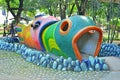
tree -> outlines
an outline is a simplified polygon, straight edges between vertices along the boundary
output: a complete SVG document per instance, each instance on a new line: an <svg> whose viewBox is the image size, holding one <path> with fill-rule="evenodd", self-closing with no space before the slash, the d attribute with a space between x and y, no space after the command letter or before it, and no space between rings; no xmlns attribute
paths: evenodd
<svg viewBox="0 0 120 80"><path fill-rule="evenodd" d="M80 0L82 1L78 0L75 0L75 3L77 7L78 11L78 15L85 15L86 7L88 0Z"/></svg>
<svg viewBox="0 0 120 80"><path fill-rule="evenodd" d="M61 19L67 18L66 17L66 12L68 5L68 0L58 0L60 1L59 5L60 15Z"/></svg>
<svg viewBox="0 0 120 80"><path fill-rule="evenodd" d="M69 9L70 11L68 15L69 18L72 14L75 6L75 3L72 3L71 9Z"/></svg>
<svg viewBox="0 0 120 80"><path fill-rule="evenodd" d="M99 0L91 0L93 1L89 1L87 6L87 10L86 10L88 15L91 16L92 16L93 20L97 23L95 24L102 24L98 26L103 26L101 27L105 26L106 27L105 31L106 29L108 36L107 34L108 38L107 36L107 41L108 43L112 43L115 38L118 37L119 31L119 20L120 16L119 14L120 10L120 6L119 6L120 4L115 2L115 0L111 0L108 2L104 1L106 2L102 2Z"/></svg>
<svg viewBox="0 0 120 80"><path fill-rule="evenodd" d="M5 3L6 1L8 11L10 11L12 15L13 15L17 25L18 21L19 22L21 17L20 17L23 10L23 1L25 0L18 0L20 1L14 0L5 0ZM15 4L16 3L17 4L18 2L18 6L16 5ZM13 4L16 6L12 6Z"/></svg>

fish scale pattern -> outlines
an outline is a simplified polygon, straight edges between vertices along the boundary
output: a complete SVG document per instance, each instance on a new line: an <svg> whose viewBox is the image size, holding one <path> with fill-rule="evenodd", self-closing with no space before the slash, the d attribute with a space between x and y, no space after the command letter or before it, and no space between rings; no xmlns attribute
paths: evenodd
<svg viewBox="0 0 120 80"><path fill-rule="evenodd" d="M89 58L88 59L84 59L81 61L77 60L73 60L71 59L73 58L69 57L66 59L62 57L64 56L62 56L55 58L49 54L45 52L36 50L34 49L29 48L23 44L15 43L10 43L10 41L9 41L10 38L11 41L10 37L9 39L7 37L7 41L4 39L6 38L0 40L0 48L1 50L12 51L21 55L26 61L31 62L39 66L51 68L64 71L78 71L76 72L83 71L94 71L109 70L109 68L107 64L106 65L105 60L97 57L93 58L95 57L89 56Z"/></svg>
<svg viewBox="0 0 120 80"><path fill-rule="evenodd" d="M115 44L113 44L103 43L101 47L101 49L99 55L99 56L103 57L108 56L113 56L120 57L120 46L119 46Z"/></svg>

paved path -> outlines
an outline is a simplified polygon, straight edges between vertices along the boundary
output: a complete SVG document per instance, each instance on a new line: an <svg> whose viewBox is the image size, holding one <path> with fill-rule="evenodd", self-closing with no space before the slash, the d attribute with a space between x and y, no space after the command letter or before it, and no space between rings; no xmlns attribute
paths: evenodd
<svg viewBox="0 0 120 80"><path fill-rule="evenodd" d="M118 58L113 57L107 58L105 58L107 63L110 65L111 70L109 71L98 71L100 72L95 71L79 72L63 71L60 71L47 68L42 67L35 65L32 63L27 62L19 55L15 53L11 52L4 51L0 50L0 80L119 80L120 78L120 59Z"/></svg>
<svg viewBox="0 0 120 80"><path fill-rule="evenodd" d="M110 73L104 77L103 77L99 80L120 80L120 58L114 57L104 57L104 58L106 62L109 66L110 70Z"/></svg>

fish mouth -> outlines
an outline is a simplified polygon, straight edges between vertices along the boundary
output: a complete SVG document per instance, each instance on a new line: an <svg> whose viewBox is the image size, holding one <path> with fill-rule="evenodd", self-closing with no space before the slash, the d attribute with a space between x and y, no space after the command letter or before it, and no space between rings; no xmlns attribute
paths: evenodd
<svg viewBox="0 0 120 80"><path fill-rule="evenodd" d="M73 38L72 42L72 46L74 50L75 55L78 60L82 60L82 59L86 57L84 56L83 55L85 54L91 56L89 55L96 56L97 56L99 52L102 42L102 30L99 28L95 26L89 26L85 28L84 28L77 33Z"/></svg>

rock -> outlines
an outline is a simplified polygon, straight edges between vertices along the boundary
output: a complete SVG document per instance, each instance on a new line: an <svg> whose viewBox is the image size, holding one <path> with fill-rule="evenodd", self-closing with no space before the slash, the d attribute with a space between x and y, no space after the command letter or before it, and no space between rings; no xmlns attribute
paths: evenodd
<svg viewBox="0 0 120 80"><path fill-rule="evenodd" d="M63 66L62 71L66 71L67 70L65 66L64 68Z"/></svg>
<svg viewBox="0 0 120 80"><path fill-rule="evenodd" d="M75 61L71 61L71 66L75 67L74 66L76 65L76 62Z"/></svg>
<svg viewBox="0 0 120 80"><path fill-rule="evenodd" d="M109 68L107 64L103 64L103 70L108 70Z"/></svg>
<svg viewBox="0 0 120 80"><path fill-rule="evenodd" d="M71 63L72 59L73 58L69 57L67 59L68 63Z"/></svg>
<svg viewBox="0 0 120 80"><path fill-rule="evenodd" d="M94 71L94 69L90 67L89 66L89 71Z"/></svg>
<svg viewBox="0 0 120 80"><path fill-rule="evenodd" d="M93 56L89 56L89 60L92 66L94 66L95 60Z"/></svg>
<svg viewBox="0 0 120 80"><path fill-rule="evenodd" d="M62 65L58 65L58 69L57 67L58 70L62 70L63 65L62 67Z"/></svg>
<svg viewBox="0 0 120 80"><path fill-rule="evenodd" d="M41 57L40 64L41 64L45 61L45 57L43 57L45 56Z"/></svg>
<svg viewBox="0 0 120 80"><path fill-rule="evenodd" d="M112 71L120 71L120 58L116 57L102 57L100 58L105 59L105 62L108 66L111 72Z"/></svg>
<svg viewBox="0 0 120 80"><path fill-rule="evenodd" d="M75 66L74 71L78 72L82 70L81 69L79 66Z"/></svg>
<svg viewBox="0 0 120 80"><path fill-rule="evenodd" d="M63 63L63 56L59 56L61 57L59 58L61 63Z"/></svg>
<svg viewBox="0 0 120 80"><path fill-rule="evenodd" d="M45 60L42 64L43 67L47 67L47 61Z"/></svg>
<svg viewBox="0 0 120 80"><path fill-rule="evenodd" d="M26 61L31 62L32 60L32 58L31 57L28 57L27 56Z"/></svg>
<svg viewBox="0 0 120 80"><path fill-rule="evenodd" d="M68 66L68 63L66 59L64 59L63 62L63 66L66 67Z"/></svg>
<svg viewBox="0 0 120 80"><path fill-rule="evenodd" d="M54 60L52 68L55 69L57 69L58 63L55 61Z"/></svg>
<svg viewBox="0 0 120 80"><path fill-rule="evenodd" d="M76 62L76 66L80 66L80 61L78 60L74 61Z"/></svg>
<svg viewBox="0 0 120 80"><path fill-rule="evenodd" d="M95 70L98 71L100 71L100 65L97 63L95 66Z"/></svg>
<svg viewBox="0 0 120 80"><path fill-rule="evenodd" d="M82 70L83 71L87 71L88 70L86 64L87 63L82 62L80 66Z"/></svg>

